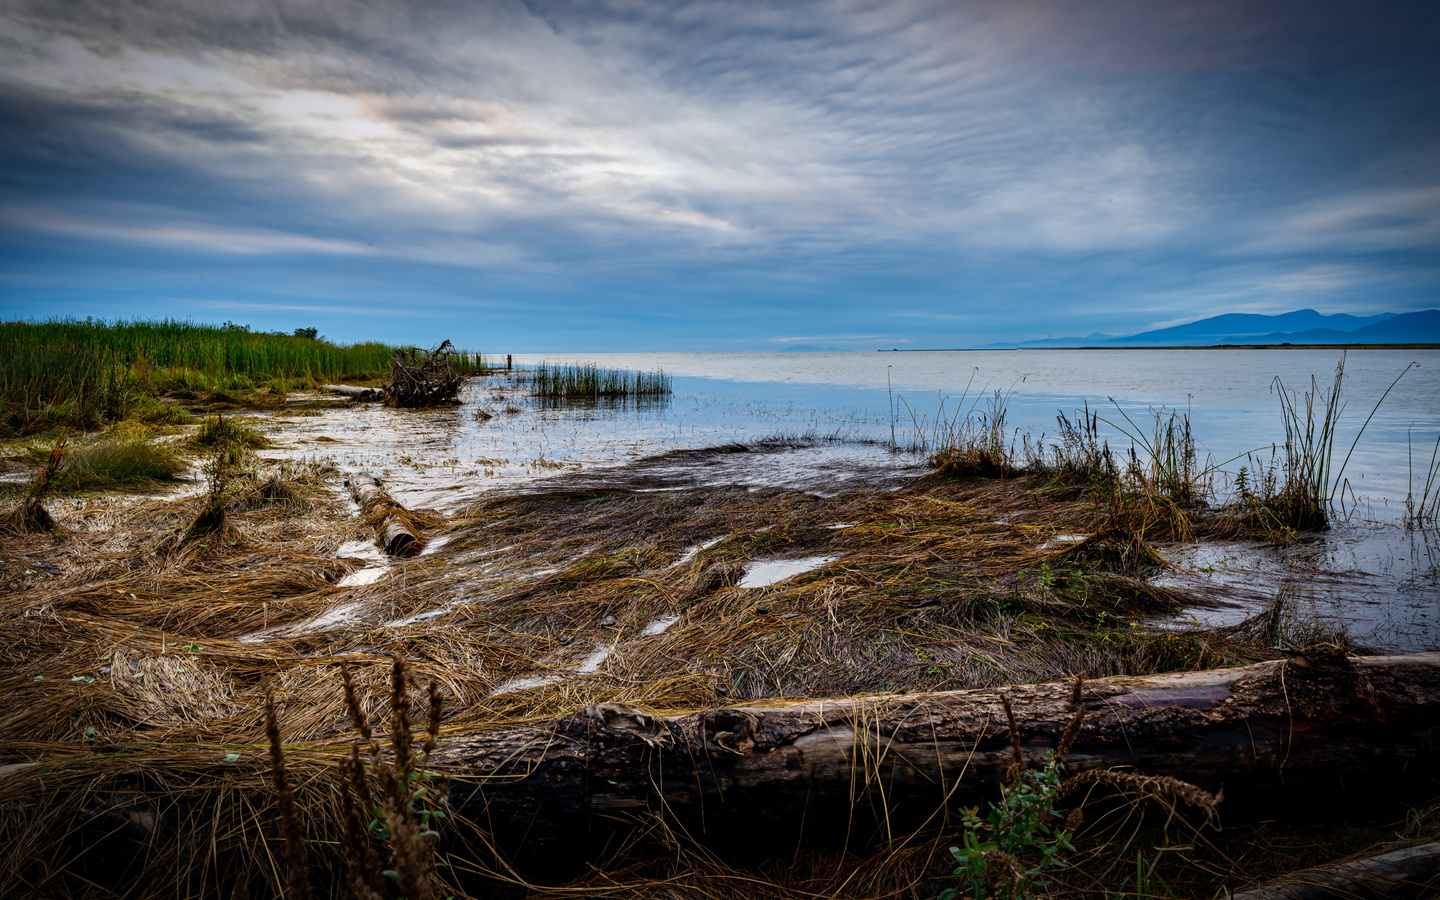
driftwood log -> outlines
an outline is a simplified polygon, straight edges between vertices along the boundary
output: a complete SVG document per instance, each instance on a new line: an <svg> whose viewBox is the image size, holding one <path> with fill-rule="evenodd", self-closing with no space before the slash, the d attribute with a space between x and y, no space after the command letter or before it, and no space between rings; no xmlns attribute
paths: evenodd
<svg viewBox="0 0 1440 900"><path fill-rule="evenodd" d="M1023 751L1032 766L1054 747L1074 715L1069 683L924 694L742 705L683 715L656 715L622 705L601 705L546 723L491 730L445 742L433 761L455 775L450 799L521 863L600 849L657 816L716 849L782 855L799 844L854 844L906 834L924 825L955 824L955 811L997 797L1012 756L1001 693L1013 704ZM1282 660L1235 669L1086 681L1080 698L1085 718L1067 762L1070 775L1119 769L1176 778L1225 797L1219 808L1223 822L1327 814L1390 801L1415 803L1440 792L1440 652L1413 656Z"/></svg>
<svg viewBox="0 0 1440 900"><path fill-rule="evenodd" d="M377 545L388 554L398 556L412 556L417 554L425 547L425 542L404 507L389 496L377 479L367 473L357 473L346 478L344 483L366 519L372 523L377 532Z"/></svg>
<svg viewBox="0 0 1440 900"><path fill-rule="evenodd" d="M368 388L356 386L329 384L320 386L324 390L364 402L381 402L384 398L384 391L380 389Z"/></svg>
<svg viewBox="0 0 1440 900"><path fill-rule="evenodd" d="M1440 897L1440 843L1428 843L1362 859L1304 870L1289 874L1284 880L1232 895L1230 900L1363 900L1367 898L1415 899Z"/></svg>

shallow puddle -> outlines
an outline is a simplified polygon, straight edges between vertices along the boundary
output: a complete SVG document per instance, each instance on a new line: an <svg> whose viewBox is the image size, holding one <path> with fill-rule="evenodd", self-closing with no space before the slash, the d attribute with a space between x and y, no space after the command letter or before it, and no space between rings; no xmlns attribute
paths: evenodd
<svg viewBox="0 0 1440 900"><path fill-rule="evenodd" d="M836 555L825 555L783 559L755 560L745 564L744 569L745 573L738 585L742 588L755 588L769 586L803 573L817 569L840 558Z"/></svg>

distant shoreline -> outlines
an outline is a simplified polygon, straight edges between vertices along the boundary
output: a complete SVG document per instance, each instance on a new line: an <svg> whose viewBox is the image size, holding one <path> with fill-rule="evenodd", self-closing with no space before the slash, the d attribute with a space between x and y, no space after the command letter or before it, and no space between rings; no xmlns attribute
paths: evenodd
<svg viewBox="0 0 1440 900"><path fill-rule="evenodd" d="M1279 344L1236 344L1168 346L1164 345L1124 346L1031 347L997 348L893 348L889 350L881 349L876 352L1013 352L1023 350L1049 351L1054 350L1274 350L1357 349L1440 349L1440 343L1358 343L1336 344L1302 344L1283 343Z"/></svg>

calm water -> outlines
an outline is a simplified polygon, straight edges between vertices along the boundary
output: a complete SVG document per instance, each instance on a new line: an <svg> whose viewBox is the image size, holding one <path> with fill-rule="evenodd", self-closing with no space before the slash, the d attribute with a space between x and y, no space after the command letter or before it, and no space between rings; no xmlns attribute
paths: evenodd
<svg viewBox="0 0 1440 900"><path fill-rule="evenodd" d="M967 408L996 389L1010 393L1007 420L1013 432L1054 435L1057 412L1071 413L1087 404L1113 423L1125 425L1110 397L1149 434L1152 409L1189 409L1200 452L1220 464L1249 451L1262 449L1267 460L1273 444L1285 439L1275 378L1291 391L1310 389L1312 376L1328 391L1341 356L1338 351L1152 350L1032 351L722 354L593 354L586 356L516 356L516 363L591 361L604 366L647 370L659 368L677 377L673 403L649 418L650 430L663 439L687 444L727 432L740 439L781 431L831 434L889 441L893 419L902 443L917 423ZM1346 450L1374 405L1393 380L1415 362L1385 400L1365 432L1345 472L1356 493L1380 508L1402 504L1411 483L1405 440L1411 434L1418 466L1423 467L1440 432L1440 350L1352 350L1346 358L1340 442ZM1131 440L1110 427L1111 446L1128 449Z"/></svg>
<svg viewBox="0 0 1440 900"><path fill-rule="evenodd" d="M1284 435L1276 378L1290 391L1310 390L1312 375L1328 391L1341 353L1333 350L1116 350L987 351L846 353L516 355L515 365L584 361L610 367L664 371L674 376L675 394L664 401L616 408L545 408L499 376L470 383L461 408L420 413L373 407L290 421L284 453L331 456L344 468L374 470L405 503L450 510L495 487L519 485L564 471L593 470L672 449L702 447L781 435L831 437L888 444L893 433L903 445L943 415L978 407L996 390L1009 393L1007 425L1012 435L1055 435L1057 411L1072 415L1086 404L1112 423L1101 426L1115 450L1130 448L1121 409L1148 435L1155 410L1189 409L1200 455L1232 473L1252 451L1265 460ZM1440 350L1364 350L1346 355L1340 458L1395 376L1406 372L1374 415L1345 471L1349 519L1316 542L1283 553L1237 546L1215 553L1177 548L1174 558L1193 569L1197 585L1231 607L1197 614L1215 621L1244 615L1287 582L1310 614L1337 621L1384 649L1435 649L1440 588L1434 534L1405 531L1399 523L1415 457L1417 495L1440 428ZM767 458L763 471L715 473L733 483L785 483L815 491L828 472L899 473L921 462L912 454L891 454L884 446L849 444Z"/></svg>

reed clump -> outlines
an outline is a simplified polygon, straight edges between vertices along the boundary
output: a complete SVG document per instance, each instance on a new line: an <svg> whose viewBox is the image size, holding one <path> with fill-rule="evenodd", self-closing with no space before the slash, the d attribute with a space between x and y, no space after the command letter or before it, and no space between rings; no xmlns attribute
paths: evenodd
<svg viewBox="0 0 1440 900"><path fill-rule="evenodd" d="M1335 464L1340 418L1345 405L1342 395L1345 360L1343 355L1336 368L1333 381L1329 389L1322 389L1312 375L1310 391L1290 393L1277 376L1272 386L1280 401L1285 433L1279 479L1273 492L1257 499L1256 504L1284 525L1297 530L1323 530L1328 527L1331 510L1342 498L1346 485L1344 474L1350 458L1369 424L1389 393L1415 364L1406 367L1379 398L1357 433L1343 459Z"/></svg>
<svg viewBox="0 0 1440 900"><path fill-rule="evenodd" d="M260 431L233 416L227 419L222 413L205 417L199 429L192 438L192 443L199 447L212 448L233 444L252 449L260 449L268 446L268 442Z"/></svg>
<svg viewBox="0 0 1440 900"><path fill-rule="evenodd" d="M561 365L543 362L529 372L535 395L543 399L573 401L628 398L659 397L671 394L673 390L671 377L658 369L651 372L606 368L590 364Z"/></svg>
<svg viewBox="0 0 1440 900"><path fill-rule="evenodd" d="M1409 455L1409 489L1405 503L1407 527L1419 527L1432 526L1440 522L1440 437L1437 437L1430 460L1422 472L1424 482L1416 494L1413 454ZM1407 434L1407 451L1409 442Z"/></svg>

